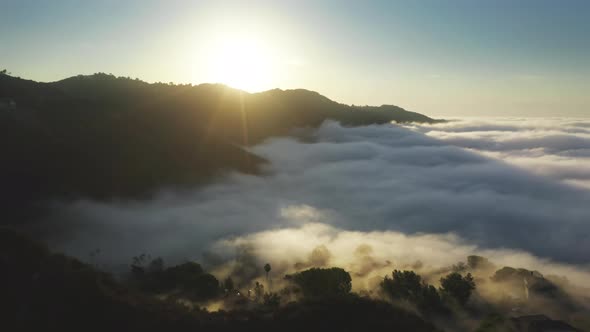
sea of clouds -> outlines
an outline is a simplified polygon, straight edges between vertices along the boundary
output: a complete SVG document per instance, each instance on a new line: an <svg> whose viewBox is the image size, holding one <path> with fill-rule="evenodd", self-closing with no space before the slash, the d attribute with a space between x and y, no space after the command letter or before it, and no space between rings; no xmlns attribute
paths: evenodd
<svg viewBox="0 0 590 332"><path fill-rule="evenodd" d="M447 123L430 126L411 126L416 130L452 145L463 147L492 158L499 159L537 174L547 176L574 185L590 188L590 119L560 118L468 118L455 120Z"/></svg>
<svg viewBox="0 0 590 332"><path fill-rule="evenodd" d="M172 262L190 258L214 266L230 261L245 248L260 262L268 261L288 272L296 266L331 265L347 267L359 276L372 269L415 266L443 267L463 260L470 254L484 255L501 265L509 265L563 274L580 283L589 279L590 249L590 119L456 119L450 122L430 125L381 125L347 128L333 122L324 123L319 129L298 131L297 137L270 139L250 150L270 161L261 176L234 173L214 184L193 190L166 190L149 201L103 203L83 200L58 207L45 236L52 247L87 260L89 252L101 248L99 260L112 264L129 263L132 256L145 252Z"/></svg>

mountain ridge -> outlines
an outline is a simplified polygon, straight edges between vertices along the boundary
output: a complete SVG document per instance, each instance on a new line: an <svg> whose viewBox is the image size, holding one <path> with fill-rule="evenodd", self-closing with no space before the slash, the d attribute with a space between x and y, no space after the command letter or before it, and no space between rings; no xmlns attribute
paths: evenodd
<svg viewBox="0 0 590 332"><path fill-rule="evenodd" d="M183 85L145 82L100 73L90 76L76 76L50 83L42 83L0 74L0 97L15 102L15 110L0 110L0 138L6 161L0 165L0 179L4 184L2 193L7 210L28 212L31 204L53 199L91 199L106 200L114 198L131 199L146 197L165 187L192 186L208 182L229 171L257 174L265 160L243 149L273 136L287 135L296 127L319 127L324 121L331 120L350 126L396 122L433 122L437 120L394 106L351 106L338 103L316 92L304 89L288 90L275 89L252 94L217 84Z"/></svg>

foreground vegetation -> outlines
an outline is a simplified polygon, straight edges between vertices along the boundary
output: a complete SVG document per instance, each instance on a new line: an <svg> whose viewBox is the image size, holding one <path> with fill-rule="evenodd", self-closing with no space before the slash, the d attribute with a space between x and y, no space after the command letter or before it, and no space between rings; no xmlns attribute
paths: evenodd
<svg viewBox="0 0 590 332"><path fill-rule="evenodd" d="M161 259L148 259L144 256L135 257L125 278L116 280L111 276L77 260L60 254L51 253L47 248L7 229L1 229L0 234L0 262L3 266L1 308L5 316L3 324L9 331L67 330L102 331L108 330L147 331L214 330L219 331L240 329L265 331L276 330L367 330L386 329L396 331L522 331L510 313L515 304L526 307L522 299L506 300L514 302L504 305L486 301L479 289L478 282L485 286L485 280L479 280L466 270L478 271L474 265L487 260L472 255L467 263L454 266L439 279L439 287L429 284L417 272L406 270L395 270L381 281L375 294L352 293L352 279L348 272L340 268L311 268L281 277L281 285L272 291L265 289L264 273L257 279L234 281L231 274L221 281L193 261L166 267ZM550 297L553 305L544 304L545 312L556 306L572 312L582 310L578 304L567 296L559 285L542 277L534 276L527 294L530 298L532 311L533 301ZM523 274L532 275L529 270L506 268L498 269L493 278L498 282L517 282ZM567 323L547 319L544 324L558 324L562 327L571 328ZM264 269L267 279L272 267L268 264ZM561 314L550 310L552 316ZM584 320L578 320L577 325L584 324Z"/></svg>
<svg viewBox="0 0 590 332"><path fill-rule="evenodd" d="M211 278L196 265L190 263L157 272L149 280L139 277L139 284L120 283L110 276L76 260L59 254L53 254L44 247L8 230L0 230L0 261L3 267L0 304L3 315L3 329L7 331L33 331L48 330L71 331L211 331L249 330L268 331L285 330L289 331L337 329L341 330L380 329L384 328L401 331L436 331L434 327L416 315L393 307L385 302L372 300L351 294L335 297L313 297L279 306L273 304L268 295L262 302L239 295L235 289L229 294L217 293L220 285L210 283ZM168 289L171 276L178 279L178 284L184 295L198 299L219 296L233 302L235 308L229 311L219 311L211 313L197 306L186 306L173 297L164 300L151 296L152 292ZM211 291L200 291L212 286Z"/></svg>

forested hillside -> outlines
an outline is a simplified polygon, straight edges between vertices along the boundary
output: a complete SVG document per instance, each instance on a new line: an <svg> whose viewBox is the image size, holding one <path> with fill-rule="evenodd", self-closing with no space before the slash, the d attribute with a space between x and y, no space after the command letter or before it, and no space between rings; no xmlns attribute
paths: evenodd
<svg viewBox="0 0 590 332"><path fill-rule="evenodd" d="M149 84L136 79L123 78L105 74L78 76L51 83L39 83L2 74L0 78L0 97L15 103L15 109L0 109L0 145L3 155L0 171L3 211L8 214L3 223L19 222L34 216L40 203L48 199L90 198L94 199L129 198L143 197L163 187L193 185L209 181L229 169L254 174L264 160L243 149L274 135L285 135L295 127L316 127L329 118L350 125L407 121L432 122L430 118L395 106L355 107L337 103L315 92L304 90L274 90L252 94L219 85L204 84L200 85Z"/></svg>

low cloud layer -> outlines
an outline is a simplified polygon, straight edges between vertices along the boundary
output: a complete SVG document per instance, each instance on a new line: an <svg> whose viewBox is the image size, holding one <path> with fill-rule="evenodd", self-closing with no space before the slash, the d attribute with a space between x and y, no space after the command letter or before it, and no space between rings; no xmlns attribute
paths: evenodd
<svg viewBox="0 0 590 332"><path fill-rule="evenodd" d="M366 232L345 230L317 221L316 217L322 213L309 206L293 206L283 210L283 216L295 225L279 229L263 231L221 240L217 242L211 247L212 251L221 256L227 264L221 266L221 276L230 274L231 268L240 263L234 259L236 252L245 251L255 259L257 265L261 266L266 262L273 262L274 274L279 276L305 268L337 266L345 268L353 276L354 288L358 290L375 288L375 284L394 269L405 269L414 270L426 277L435 276L427 281L437 284L440 275L448 273L450 267L460 262L465 262L468 255L476 255L486 257L498 267L509 266L519 267L524 266L531 270L543 271L547 275L567 276L568 280L574 284L585 285L590 278L590 270L553 262L536 257L522 250L500 249L484 249L453 234L414 234L410 235L394 231L370 231Z"/></svg>
<svg viewBox="0 0 590 332"><path fill-rule="evenodd" d="M458 119L448 123L424 126L420 125L412 126L417 131L452 145L463 147L493 158L499 159L541 175L548 176L574 185L590 188L590 119L557 118L547 119L525 119L513 118L497 119L473 118L471 119Z"/></svg>
<svg viewBox="0 0 590 332"><path fill-rule="evenodd" d="M164 192L149 202L121 202L108 204L84 201L58 206L56 214L47 223L46 238L54 248L82 257L96 248L101 248L101 259L110 263L128 263L132 256L145 252L172 260L191 259L204 260L227 259L235 243L268 234L263 251L279 255L306 255L322 244L328 249L334 264L364 243L379 255L378 264L389 261L452 263L470 253L488 253L495 260L504 262L502 257L519 258L524 267L535 268L550 261L577 267L581 274L590 262L590 192L585 185L588 174L583 165L590 157L589 122L566 120L541 120L537 123L523 120L489 121L469 120L436 125L404 127L393 125L346 128L334 123L327 123L317 130L302 133L305 139L275 138L251 149L271 161L263 176L233 174L217 184L194 190ZM298 236L278 236L290 233Z"/></svg>

